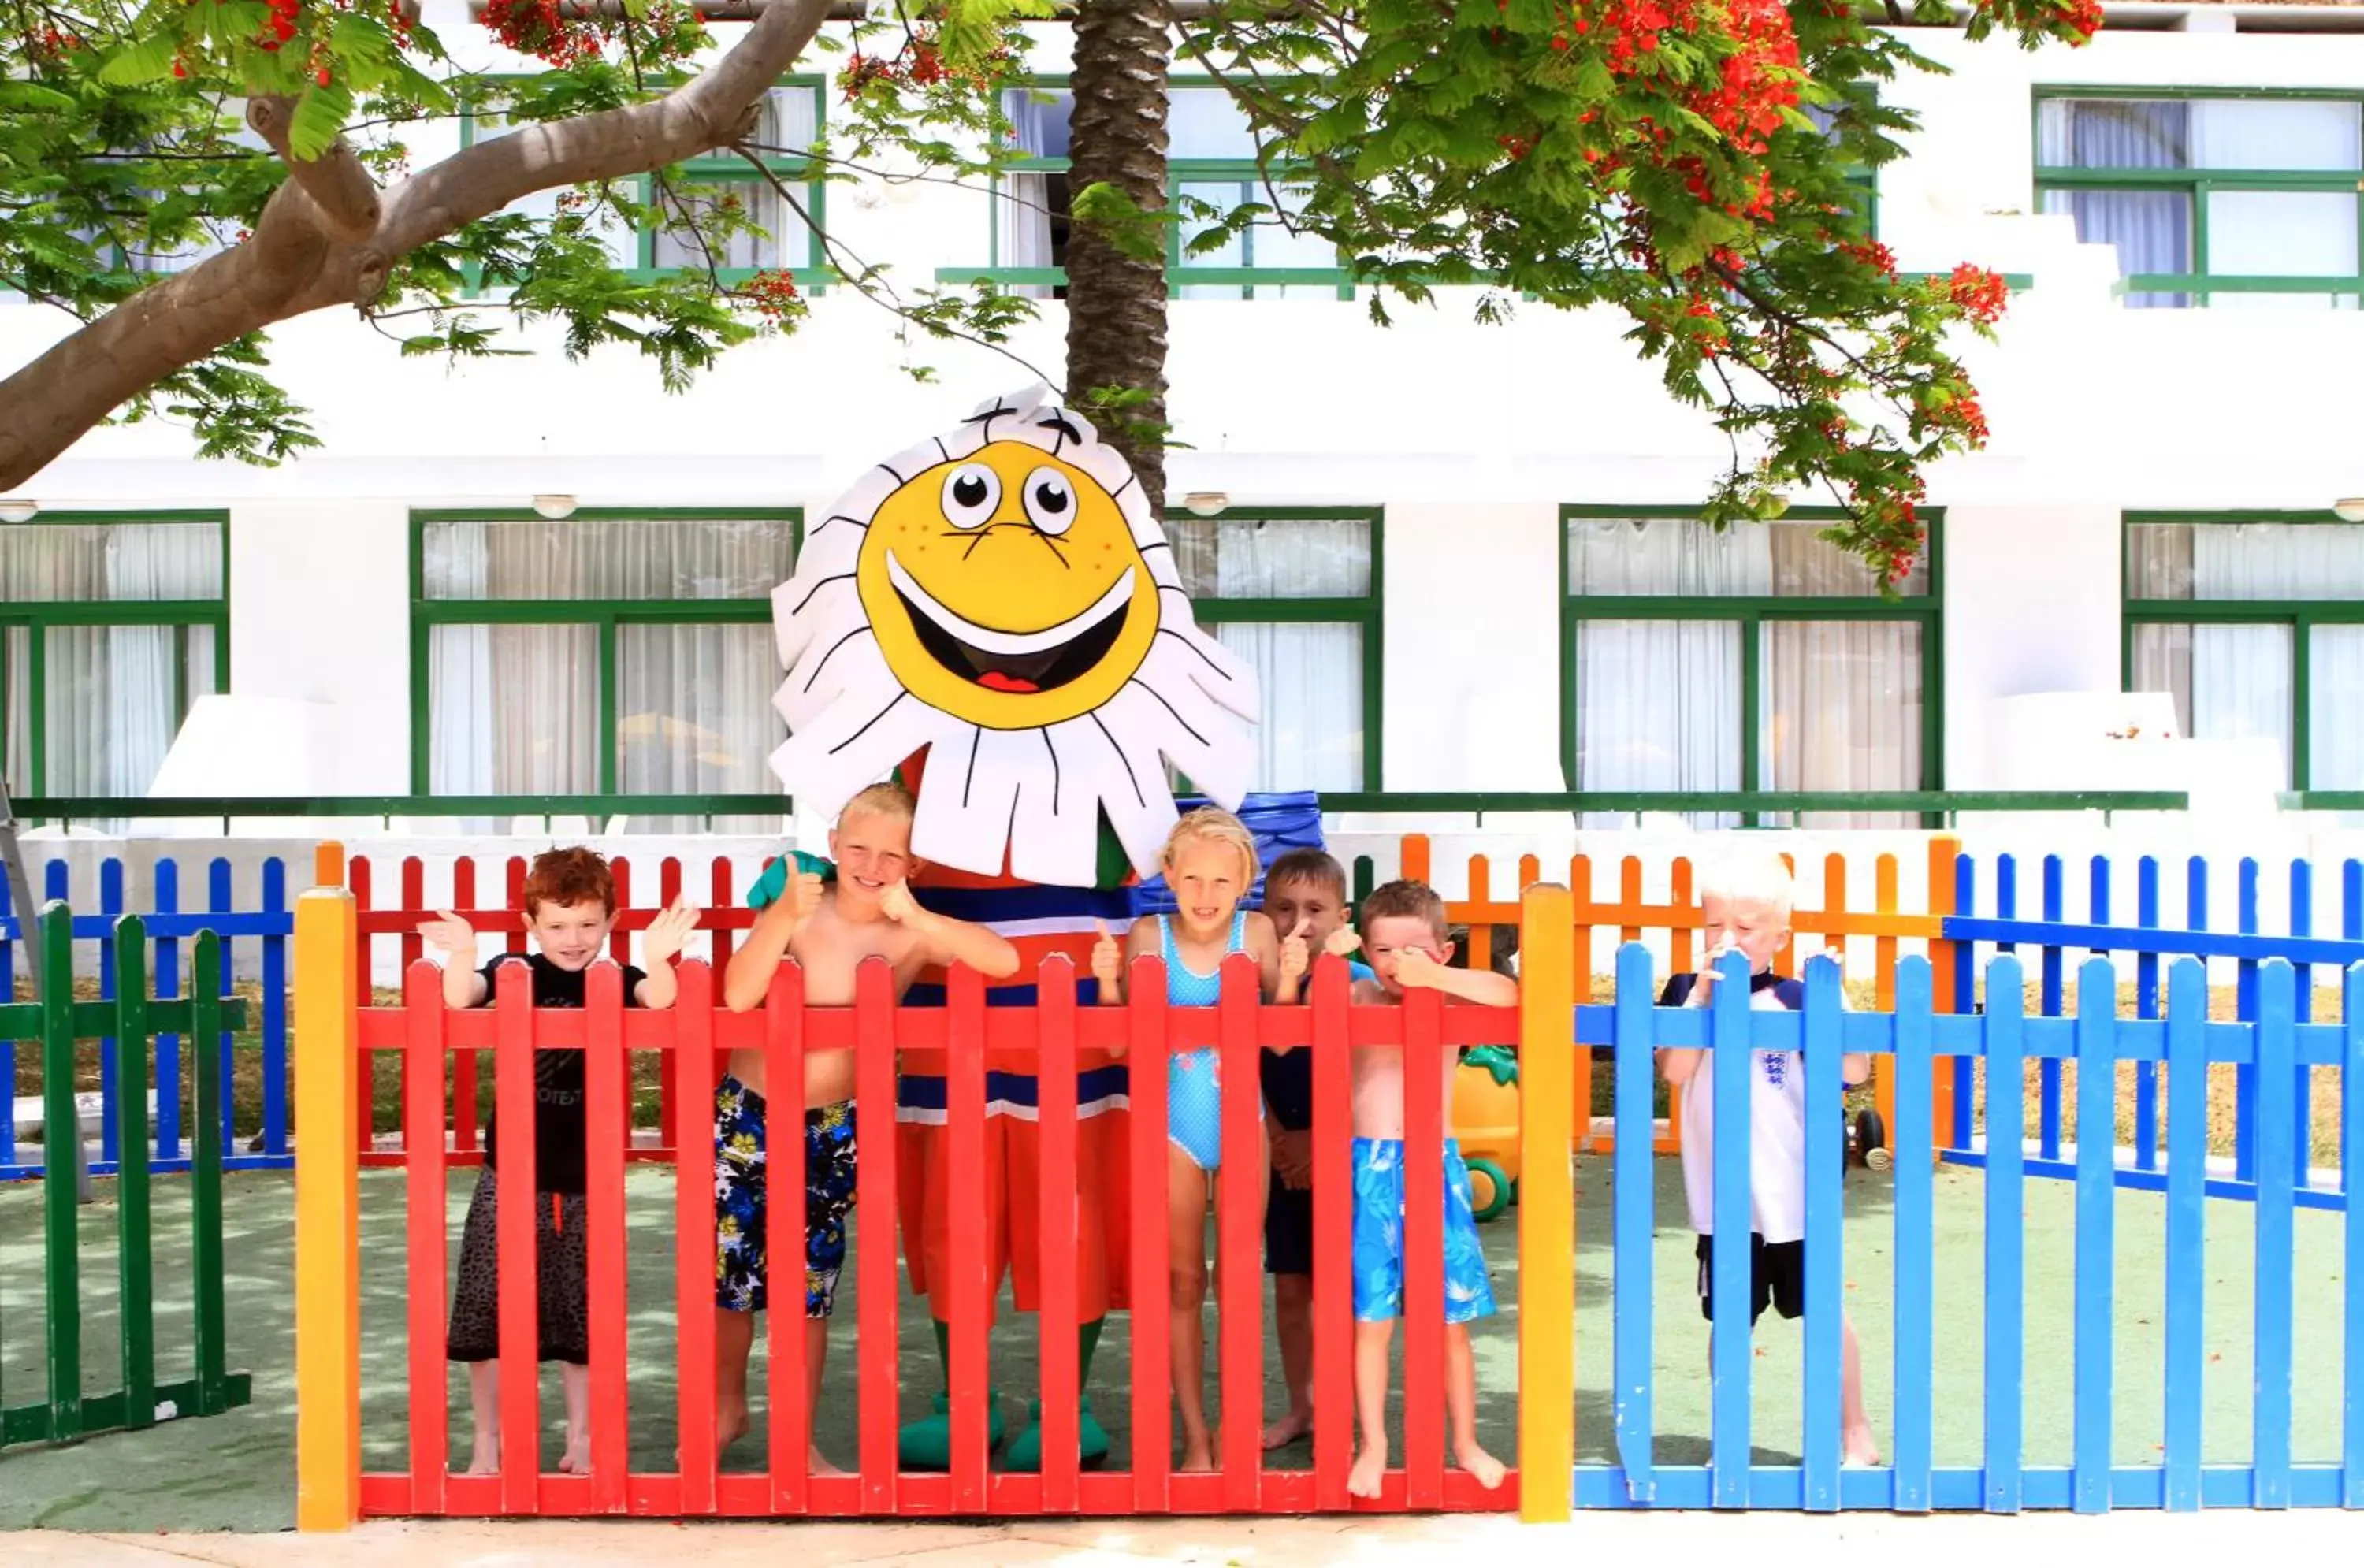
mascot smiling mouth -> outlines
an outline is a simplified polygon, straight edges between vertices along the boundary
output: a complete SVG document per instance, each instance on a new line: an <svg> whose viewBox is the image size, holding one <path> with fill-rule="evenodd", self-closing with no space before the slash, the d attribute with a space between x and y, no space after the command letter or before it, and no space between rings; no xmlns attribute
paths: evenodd
<svg viewBox="0 0 2364 1568"><path fill-rule="evenodd" d="M1133 595L1136 574L1131 566L1093 606L1058 624L1032 633L1011 633L981 627L951 610L923 588L890 550L886 558L889 580L909 615L920 648L951 673L990 690L1025 695L1056 690L1097 667L1108 656L1124 625L1124 612Z"/></svg>

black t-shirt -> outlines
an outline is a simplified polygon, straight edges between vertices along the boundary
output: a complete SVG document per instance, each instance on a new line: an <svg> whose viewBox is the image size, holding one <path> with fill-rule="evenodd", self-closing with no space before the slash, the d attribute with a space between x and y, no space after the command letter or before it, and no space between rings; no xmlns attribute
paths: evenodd
<svg viewBox="0 0 2364 1568"><path fill-rule="evenodd" d="M574 1050L544 1050L535 1052L535 1185L540 1192L575 1195L585 1191L585 1074L584 1051ZM486 1006L497 993L497 971L506 964L525 963L531 976L533 1006L542 1008L580 1008L585 1006L587 971L565 971L541 955L507 953L495 958L482 972L488 986ZM631 1007L644 972L628 963L621 968L625 1005ZM483 1132L486 1165L496 1168L496 1116L488 1115Z"/></svg>

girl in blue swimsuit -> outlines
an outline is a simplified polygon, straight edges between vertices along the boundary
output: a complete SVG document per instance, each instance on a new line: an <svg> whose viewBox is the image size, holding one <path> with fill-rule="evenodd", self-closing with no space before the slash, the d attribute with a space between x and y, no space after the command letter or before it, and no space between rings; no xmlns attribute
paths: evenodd
<svg viewBox="0 0 2364 1568"><path fill-rule="evenodd" d="M1258 863L1254 840L1237 817L1220 810L1205 807L1182 817L1170 835L1163 859L1164 876L1179 906L1173 916L1144 917L1134 923L1122 944L1105 937L1093 955L1100 1003L1121 1002L1122 968L1134 957L1154 952L1165 963L1168 1004L1178 1006L1211 1006L1220 999L1221 963L1232 952L1248 952L1258 963L1260 995L1269 998L1277 984L1279 942L1267 917L1238 906L1253 885ZM1170 1348L1172 1381L1184 1430L1180 1471L1212 1471L1214 1447L1204 1415L1204 1306L1209 1285L1205 1219L1221 1162L1221 1083L1214 1049L1172 1052L1168 1060ZM1252 1173L1242 1173L1242 1197L1252 1196L1260 1227L1269 1170L1268 1151L1260 1146Z"/></svg>

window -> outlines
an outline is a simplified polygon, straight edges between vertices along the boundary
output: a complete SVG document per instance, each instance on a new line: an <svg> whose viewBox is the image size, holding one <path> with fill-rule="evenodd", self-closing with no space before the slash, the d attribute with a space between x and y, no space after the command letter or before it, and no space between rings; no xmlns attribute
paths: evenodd
<svg viewBox="0 0 2364 1568"><path fill-rule="evenodd" d="M1932 789L1937 772L1938 603L1929 554L1887 599L1870 568L1819 536L1830 517L1794 512L1779 521L1715 531L1688 513L1650 508L1564 506L1565 607L1564 747L1568 775L1578 792L1636 793L1758 791L1831 793L1835 811L1802 817L1801 826L1912 825L1912 817L1845 812L1845 795ZM1701 826L1731 826L1732 814L1693 815Z"/></svg>
<svg viewBox="0 0 2364 1568"><path fill-rule="evenodd" d="M709 259L706 242L685 220L688 214L675 213L641 232L639 266L648 270L703 269L711 261L728 282L741 282L755 271L780 268L807 272L822 264L812 224L822 221L822 185L809 164L809 150L821 128L820 89L818 82L798 82L773 89L764 100L760 122L749 142L778 185L754 173L742 157L722 149L685 163L684 206L702 217L722 204L733 204L749 226L718 241Z"/></svg>
<svg viewBox="0 0 2364 1568"><path fill-rule="evenodd" d="M1209 211L1224 215L1250 204L1297 211L1304 196L1277 173L1268 190L1250 126L1221 87L1182 84L1170 90L1168 202L1180 214L1168 243L1169 285L1178 298L1352 297L1352 286L1333 246L1314 236L1293 234L1273 217L1266 216L1212 252L1186 256L1188 239L1215 227ZM1062 296L1070 209L1068 132L1074 95L1062 84L1005 90L1000 106L1020 161L997 183L989 276L1031 297ZM964 282L976 275L976 269L953 267L939 270L941 281Z"/></svg>
<svg viewBox="0 0 2364 1568"><path fill-rule="evenodd" d="M1259 790L1377 791L1379 786L1381 515L1377 509L1266 510L1238 508L1212 519L1172 513L1165 527L1183 584L1200 624L1256 671L1263 711L1254 734L1258 757L1251 787Z"/></svg>
<svg viewBox="0 0 2364 1568"><path fill-rule="evenodd" d="M527 513L414 513L413 789L440 795L764 795L780 792L767 758L786 734L771 704L780 677L768 595L792 574L800 513L788 509L686 513L586 510L555 523ZM636 829L686 830L680 819L634 818ZM775 819L755 819L742 830L770 830Z"/></svg>
<svg viewBox="0 0 2364 1568"><path fill-rule="evenodd" d="M612 211L589 211L585 218L619 267L647 273L708 266L708 242L691 225L721 204L731 204L744 226L713 242L712 264L726 284L742 283L755 271L782 268L803 272L823 264L810 220L823 222L823 186L809 163L809 149L821 129L821 93L818 80L792 79L766 94L749 147L794 198L793 202L736 153L719 149L684 163L673 187L680 199L651 223L636 229ZM463 117L463 144L505 133L511 128L498 110L476 108ZM574 193L548 189L512 204L506 211L546 218L556 216ZM654 182L643 177L634 182L641 203L655 200Z"/></svg>
<svg viewBox="0 0 2364 1568"><path fill-rule="evenodd" d="M2036 104L2037 188L2042 211L2072 215L2080 241L2115 244L2130 306L2355 308L2364 286L2359 272L2359 181L2364 181L2364 96L2353 95L2182 96L2157 91L2123 95L2079 88L2039 97Z"/></svg>
<svg viewBox="0 0 2364 1568"><path fill-rule="evenodd" d="M13 793L28 796L135 797L146 795L195 698L225 689L228 673L226 514L57 512L24 524L0 525L0 762Z"/></svg>
<svg viewBox="0 0 2364 1568"><path fill-rule="evenodd" d="M2134 513L2126 518L2124 662L2128 689L2172 694L2180 733L2201 739L2259 738L2271 741L2283 760L2285 788L2364 790L2364 728L2353 721L2357 695L2364 690L2364 528L2310 514L2191 515Z"/></svg>

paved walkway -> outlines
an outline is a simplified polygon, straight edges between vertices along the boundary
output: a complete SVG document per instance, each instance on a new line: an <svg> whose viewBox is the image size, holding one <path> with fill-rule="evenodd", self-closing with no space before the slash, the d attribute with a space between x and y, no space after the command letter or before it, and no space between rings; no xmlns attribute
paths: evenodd
<svg viewBox="0 0 2364 1568"><path fill-rule="evenodd" d="M2121 1559L2352 1562L2364 1538L2364 1518L2322 1510L2276 1515L2225 1510L2199 1515L2122 1514L2089 1519L2068 1515L1807 1518L1794 1515L1589 1515L1566 1527L1527 1527L1500 1517L1049 1522L1012 1525L792 1523L686 1527L647 1523L375 1523L342 1536L230 1535L109 1536L59 1532L0 1534L0 1562L10 1568L279 1568L296 1563L382 1568L510 1568L694 1562L701 1568L835 1568L842 1564L1015 1564L1112 1568L1152 1562L1219 1568L1288 1568L1344 1563L1359 1568L1482 1557L1492 1568L1516 1562L1649 1562L1662 1568L1701 1562L1830 1568L1842 1562L1913 1562L1915 1568L1990 1568L2000 1559L2068 1562L2106 1552Z"/></svg>

